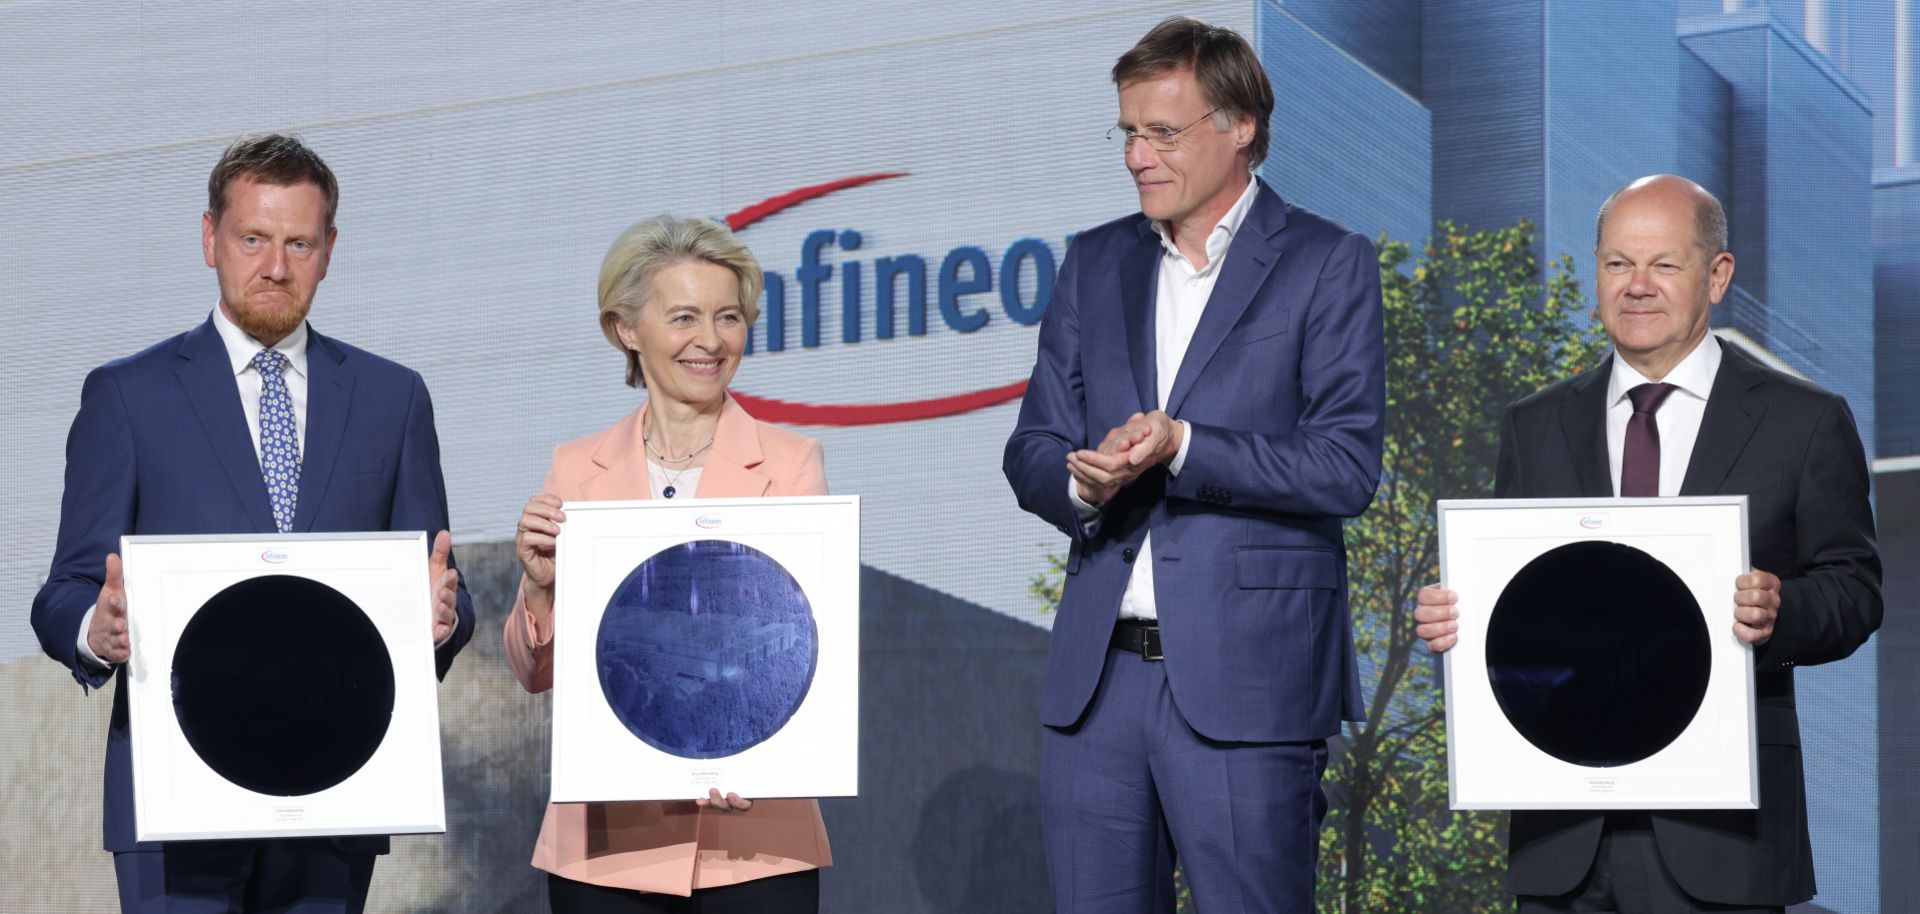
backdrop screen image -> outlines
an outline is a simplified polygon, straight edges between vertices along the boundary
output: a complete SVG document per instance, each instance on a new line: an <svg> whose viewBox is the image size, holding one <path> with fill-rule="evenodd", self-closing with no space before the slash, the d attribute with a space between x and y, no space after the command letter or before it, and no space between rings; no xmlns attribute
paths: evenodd
<svg viewBox="0 0 1920 914"><path fill-rule="evenodd" d="M448 834L398 839L376 867L370 911L539 911L546 889L531 859L548 769L548 696L528 696L508 675L501 638L520 581L513 530L559 444L609 427L642 402L597 323L599 263L622 229L660 212L723 219L755 253L768 279L732 391L751 414L821 440L831 492L862 495L861 798L822 802L837 864L822 876L822 910L851 912L1046 911L1049 895L1039 834L1037 697L1067 541L1018 509L1000 470L1055 279L1075 234L1138 210L1124 161L1103 138L1118 114L1109 68L1156 21L1180 13L1236 28L1251 39L1276 88L1271 152L1257 173L1284 197L1379 241L1390 327L1425 327L1389 342L1397 356L1443 354L1474 386L1397 385L1388 433L1401 447L1371 512L1349 522L1351 595L1368 703L1382 713L1333 740L1319 885L1322 911L1503 911L1504 815L1446 812L1439 664L1398 624L1433 567L1432 500L1490 496L1499 406L1600 357L1574 345L1542 354L1519 332L1492 342L1454 327L1461 278L1481 277L1479 309L1590 323L1594 213L1610 190L1651 172L1687 174L1727 201L1737 274L1712 323L1722 342L1846 396L1873 466L1888 607L1920 593L1920 101L1910 0L1630 0L1601 4L1495 0L1240 0L1182 5L971 1L896 9L847 0L676 8L610 3L331 4L265 12L222 4L0 4L0 379L0 509L16 521L16 546L1 557L0 681L10 692L0 823L0 910L29 912L110 909L111 858L100 849L100 760L113 696L83 693L43 652L26 619L53 552L69 430L88 371L204 322L218 298L199 238L208 174L226 143L247 130L299 133L339 177L338 238L310 317L314 330L418 370L431 392L458 563L480 614L475 634L439 687ZM1920 621L1898 614L1854 657L1795 673L1821 911L1868 914L1920 896L1920 786L1904 774L1920 763ZM768 735L805 684L811 648L796 605L766 598L766 620L687 622L649 648L639 628L602 631L602 656L698 641L687 675L657 683L610 662L603 680L636 736L692 754L732 752ZM719 727L671 711L692 690L726 689L751 710ZM660 614L652 585L619 619ZM1533 358L1538 376L1501 370Z"/></svg>

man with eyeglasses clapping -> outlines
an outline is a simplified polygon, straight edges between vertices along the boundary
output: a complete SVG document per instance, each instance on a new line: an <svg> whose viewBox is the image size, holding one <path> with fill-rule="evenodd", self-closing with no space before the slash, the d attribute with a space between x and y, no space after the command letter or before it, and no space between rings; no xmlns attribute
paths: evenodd
<svg viewBox="0 0 1920 914"><path fill-rule="evenodd" d="M1318 784L1327 762L1326 740L1362 707L1348 615L1342 521L1369 506L1380 474L1385 402L1382 316L1377 257L1367 238L1286 202L1251 173L1266 156L1274 95L1254 50L1234 31L1178 17L1156 26L1114 65L1120 116L1110 134L1136 184L1142 211L1079 235L1066 255L1042 325L1037 362L1003 466L1022 507L1056 526L1071 539L1043 694L1042 820L1058 912L1173 911L1172 871L1178 862L1201 910L1312 911L1317 837L1328 804Z"/></svg>

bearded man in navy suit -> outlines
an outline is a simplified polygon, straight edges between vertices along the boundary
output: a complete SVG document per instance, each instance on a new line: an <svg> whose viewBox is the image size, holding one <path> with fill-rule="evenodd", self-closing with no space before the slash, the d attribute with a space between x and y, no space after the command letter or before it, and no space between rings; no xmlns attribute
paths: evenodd
<svg viewBox="0 0 1920 914"><path fill-rule="evenodd" d="M1368 507L1380 474L1385 393L1378 258L1366 238L1286 202L1251 174L1267 153L1273 93L1256 54L1240 34L1177 17L1155 27L1113 67L1121 114L1112 133L1140 194L1141 212L1078 235L1067 253L1040 331L1038 358L1003 467L1021 505L1071 538L1043 693L1042 823L1058 912L1173 911L1172 869L1178 862L1202 911L1311 911L1327 739L1361 707L1348 610L1342 520Z"/></svg>
<svg viewBox="0 0 1920 914"><path fill-rule="evenodd" d="M210 317L192 330L94 370L86 379L70 434L56 555L32 608L32 623L46 653L66 666L86 689L116 682L106 755L103 841L114 857L122 911L359 911L367 894L375 856L388 850L386 837L208 842L135 842L124 665L131 652L117 548L121 535L438 530L428 557L432 622L438 672L443 677L475 625L471 602L452 565L445 493L430 402L417 372L318 334L305 322L314 292L326 273L336 234L337 182L325 162L294 137L263 134L241 137L226 150L209 179L209 207L202 219L204 260L217 274L220 298Z"/></svg>

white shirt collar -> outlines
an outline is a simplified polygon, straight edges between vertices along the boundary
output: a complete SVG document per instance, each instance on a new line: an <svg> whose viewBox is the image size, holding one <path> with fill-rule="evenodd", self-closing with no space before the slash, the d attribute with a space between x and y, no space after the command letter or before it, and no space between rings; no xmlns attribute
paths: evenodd
<svg viewBox="0 0 1920 914"><path fill-rule="evenodd" d="M1722 357L1721 348L1716 336L1709 332L1704 339L1663 378L1661 382L1673 385L1686 394L1703 401L1707 400ZM1613 356L1607 402L1611 405L1618 405L1632 388L1649 381L1622 358L1616 349Z"/></svg>
<svg viewBox="0 0 1920 914"><path fill-rule="evenodd" d="M234 374L238 375L250 369L252 360L258 352L266 347L240 329L229 319L221 308L216 305L212 314L213 323L225 346ZM308 330L306 322L302 321L298 327L272 347L287 357L290 369L302 377L306 377Z"/></svg>
<svg viewBox="0 0 1920 914"><path fill-rule="evenodd" d="M1258 193L1259 181L1250 175L1245 189L1208 235L1206 246L1209 267L1219 261L1230 245L1232 239L1243 223ZM1153 229L1159 236L1166 251L1172 255L1184 257L1175 244L1171 233L1162 221L1154 220L1151 224Z"/></svg>

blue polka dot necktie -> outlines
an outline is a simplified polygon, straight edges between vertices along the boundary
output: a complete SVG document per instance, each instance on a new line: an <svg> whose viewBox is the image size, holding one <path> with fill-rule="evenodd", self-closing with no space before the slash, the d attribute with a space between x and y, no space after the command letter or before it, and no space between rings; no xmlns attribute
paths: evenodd
<svg viewBox="0 0 1920 914"><path fill-rule="evenodd" d="M290 395L283 376L288 363L285 355L270 347L256 354L251 363L261 376L262 382L259 404L259 428L262 470L278 532L286 533L292 530L297 500L301 457L296 423Z"/></svg>

